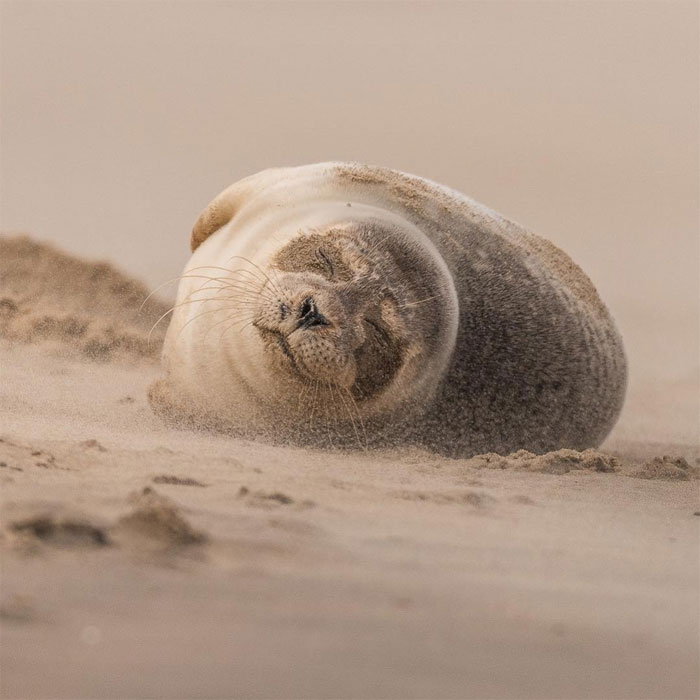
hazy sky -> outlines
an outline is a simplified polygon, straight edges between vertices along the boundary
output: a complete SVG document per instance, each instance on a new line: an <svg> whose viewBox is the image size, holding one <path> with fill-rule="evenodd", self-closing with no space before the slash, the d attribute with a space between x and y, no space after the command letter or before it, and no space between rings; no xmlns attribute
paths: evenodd
<svg viewBox="0 0 700 700"><path fill-rule="evenodd" d="M633 390L641 390L643 373L687 382L698 363L699 315L698 49L699 5L695 2L311 2L70 2L2 2L1 228L5 231L24 231L86 256L110 259L153 285L179 273L188 255L188 233L201 208L228 183L265 167L339 159L381 164L425 176L460 190L558 243L589 273L621 326L632 365Z"/></svg>

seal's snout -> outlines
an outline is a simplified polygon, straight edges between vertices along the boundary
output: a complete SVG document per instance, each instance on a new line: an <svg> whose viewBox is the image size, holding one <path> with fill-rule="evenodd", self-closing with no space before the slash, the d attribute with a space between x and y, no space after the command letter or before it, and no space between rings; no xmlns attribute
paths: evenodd
<svg viewBox="0 0 700 700"><path fill-rule="evenodd" d="M308 328L331 325L329 320L320 312L314 299L310 297L306 297L302 302L299 309L297 328Z"/></svg>
<svg viewBox="0 0 700 700"><path fill-rule="evenodd" d="M342 300L328 285L319 285L316 280L299 280L295 274L276 278L277 294L273 296L268 292L261 296L261 301L252 324L257 330L269 359L276 371L283 367L306 384L309 380L351 386L355 376L355 364L352 353L353 346L353 324L349 322Z"/></svg>

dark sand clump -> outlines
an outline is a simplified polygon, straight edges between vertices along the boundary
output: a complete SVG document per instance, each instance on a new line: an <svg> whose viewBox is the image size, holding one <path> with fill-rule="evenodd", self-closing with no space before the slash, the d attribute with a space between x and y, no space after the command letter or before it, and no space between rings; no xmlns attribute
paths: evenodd
<svg viewBox="0 0 700 700"><path fill-rule="evenodd" d="M11 536L11 540L15 547L29 553L37 553L41 544L64 549L103 547L111 544L106 526L83 513L75 511L60 504L43 505L30 505L19 508L24 514L17 514L5 525L5 529Z"/></svg>
<svg viewBox="0 0 700 700"><path fill-rule="evenodd" d="M150 291L144 285L126 276L109 264L85 261L61 252L49 244L36 242L25 236L1 236L0 241L0 337L19 343L52 343L76 350L88 358L102 360L115 357L134 358L158 358L167 324L164 320L151 334L150 343L148 336L155 321L168 310L168 305L153 296L140 308Z"/></svg>
<svg viewBox="0 0 700 700"><path fill-rule="evenodd" d="M13 504L7 517L3 520L0 541L5 541L16 549L29 554L37 554L45 547L65 549L82 549L120 545L132 550L174 552L185 546L203 544L208 540L206 535L192 527L182 515L178 506L169 499L159 494L150 487L146 487L130 497L131 510L110 525L71 507L58 503Z"/></svg>

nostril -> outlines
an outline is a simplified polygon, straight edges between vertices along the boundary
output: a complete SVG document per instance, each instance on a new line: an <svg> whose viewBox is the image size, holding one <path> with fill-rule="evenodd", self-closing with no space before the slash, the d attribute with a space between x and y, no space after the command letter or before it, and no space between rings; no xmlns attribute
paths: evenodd
<svg viewBox="0 0 700 700"><path fill-rule="evenodd" d="M306 298L302 303L300 310L300 318L303 319L315 313L315 306L312 299Z"/></svg>
<svg viewBox="0 0 700 700"><path fill-rule="evenodd" d="M307 297L302 303L299 310L299 319L298 327L306 328L316 326L326 326L331 324L322 314L320 314L313 299Z"/></svg>

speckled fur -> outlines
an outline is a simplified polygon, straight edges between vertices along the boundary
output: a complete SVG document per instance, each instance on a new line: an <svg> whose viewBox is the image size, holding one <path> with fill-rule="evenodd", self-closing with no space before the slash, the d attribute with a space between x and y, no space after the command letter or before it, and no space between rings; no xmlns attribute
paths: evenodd
<svg viewBox="0 0 700 700"><path fill-rule="evenodd" d="M352 164L332 163L263 172L232 186L213 201L196 224L191 238L193 251L236 216L237 209L269 187L302 179L315 207L317 188L348 202L347 226L328 230L306 230L284 245L269 262L278 289L256 309L255 324L262 338L260 363L278 386L276 410L268 416L266 438L310 444L356 446L356 425L343 425L342 397L333 384L352 394L358 413L364 413L365 446L416 443L455 457L487 452L506 454L522 448L539 453L566 447L579 450L599 445L613 426L623 404L626 382L626 364L621 339L608 312L587 276L559 248L462 195L427 180L388 169ZM293 333L293 359L280 352L278 330L285 337L285 320L279 317L279 302L298 306L306 284L311 284L332 324L313 333ZM195 423L226 430L227 421L206 413L207 395L222 381L216 370L200 393L199 417L178 384L163 380L152 390L152 405L163 414L176 413ZM424 366L427 357L436 357L442 347L442 368L426 394L400 372L401 366ZM236 394L243 407L231 407L241 416L265 414L269 407ZM353 202L378 206L392 214L375 219L354 214ZM293 190L276 190L265 207L295 205ZM389 386L392 410L372 413L371 405ZM207 376L207 361L195 350L188 362L196 362L201 377ZM453 335L458 320L454 347L443 344L449 316ZM414 226L427 241L424 246L400 229ZM419 307L405 302L430 296L437 291L435 303ZM325 280L326 257L321 247L335 260L333 274ZM306 419L308 410L316 413L316 421ZM444 280L452 288L449 304ZM305 392L310 380L316 389ZM193 378L194 364L185 374ZM208 343L207 351L221 352Z"/></svg>
<svg viewBox="0 0 700 700"><path fill-rule="evenodd" d="M452 456L494 451L504 454L523 447L540 453L564 447L579 449L600 445L613 426L624 402L627 369L622 343L614 323L592 284L580 268L553 244L471 201L422 179L385 169L341 164L333 170L339 186L351 190L371 184L429 236L442 255L452 273L460 301L459 333L452 361L435 400L422 421L422 441Z"/></svg>

